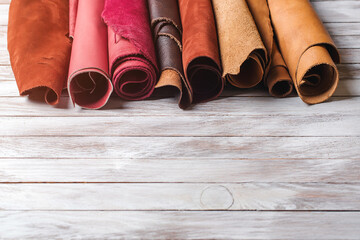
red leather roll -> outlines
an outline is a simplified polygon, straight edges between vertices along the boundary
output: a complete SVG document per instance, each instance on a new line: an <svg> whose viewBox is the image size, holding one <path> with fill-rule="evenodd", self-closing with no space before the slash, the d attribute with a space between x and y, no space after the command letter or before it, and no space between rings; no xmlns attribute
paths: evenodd
<svg viewBox="0 0 360 240"><path fill-rule="evenodd" d="M210 0L179 0L179 5L183 30L183 63L185 76L193 96L193 103L205 102L214 99L220 95L224 87L224 80L221 75L221 68L218 41L216 28L212 4Z"/></svg>
<svg viewBox="0 0 360 240"><path fill-rule="evenodd" d="M69 94L73 102L84 108L93 109L99 109L105 105L113 92L113 87L108 73L109 65L108 63L107 28L101 18L101 14L103 9L105 0L70 0L70 27L74 29L72 34L74 39L73 44L69 72L68 88Z"/></svg>
<svg viewBox="0 0 360 240"><path fill-rule="evenodd" d="M157 80L157 68L156 57L149 19L149 15L146 0L106 0L104 10L102 15L105 22L108 26L108 38L109 56L110 70L115 91L120 97L126 100L141 100L147 98L153 93Z"/></svg>

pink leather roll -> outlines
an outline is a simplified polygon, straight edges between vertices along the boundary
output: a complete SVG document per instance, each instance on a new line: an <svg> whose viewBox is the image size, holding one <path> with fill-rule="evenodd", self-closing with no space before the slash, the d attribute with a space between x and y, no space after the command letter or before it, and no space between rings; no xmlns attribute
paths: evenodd
<svg viewBox="0 0 360 240"><path fill-rule="evenodd" d="M102 15L105 22L108 26L108 38L109 56L110 70L115 91L120 97L126 100L141 100L151 96L154 90L157 80L157 69L154 45L152 37L146 0L106 0L104 11Z"/></svg>
<svg viewBox="0 0 360 240"><path fill-rule="evenodd" d="M98 109L104 106L107 102L113 91L113 87L109 76L107 27L100 17L104 6L104 0L70 0L70 34L73 27L73 44L69 69L68 90L73 103L88 109Z"/></svg>

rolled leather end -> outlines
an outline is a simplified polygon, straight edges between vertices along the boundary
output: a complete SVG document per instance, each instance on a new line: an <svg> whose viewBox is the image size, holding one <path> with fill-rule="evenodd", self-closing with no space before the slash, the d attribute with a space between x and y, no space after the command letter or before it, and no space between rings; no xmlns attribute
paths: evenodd
<svg viewBox="0 0 360 240"><path fill-rule="evenodd" d="M149 7L152 30L155 42L155 47L161 73L158 83L155 88L160 89L160 88L164 89L173 88L177 89L179 96L179 107L184 109L190 106L192 101L191 91L184 77L182 61L182 30L179 9L177 0L149 0L148 3Z"/></svg>
<svg viewBox="0 0 360 240"><path fill-rule="evenodd" d="M211 1L207 0L179 0L179 5L183 30L183 63L186 80L193 98L193 103L205 102L214 99L220 95L224 87L224 80L221 75L220 59L218 47L218 42L215 21Z"/></svg>
<svg viewBox="0 0 360 240"><path fill-rule="evenodd" d="M69 4L68 0L41 1L33 0L26 1L18 0L14 0L10 2L8 33L8 48L11 64L18 87L21 95L39 95L44 96L45 101L49 104L54 105L58 103L62 91L66 84L71 45L68 35L69 27Z"/></svg>
<svg viewBox="0 0 360 240"><path fill-rule="evenodd" d="M270 69L267 78L266 83L269 90L269 92L272 96L281 98L290 95L293 90L293 84L292 80L289 75L287 68L281 65L279 65L271 68Z"/></svg>
<svg viewBox="0 0 360 240"><path fill-rule="evenodd" d="M340 56L331 38L314 10L308 0L294 0L290 1L284 0L268 0L269 7L274 27L279 43L279 47L294 83L296 90L303 101L309 104L314 104L324 102L332 96L336 89L339 79L339 74L335 64L340 62ZM296 38L290 37L296 32Z"/></svg>
<svg viewBox="0 0 360 240"><path fill-rule="evenodd" d="M278 48L275 41L272 48L272 54L270 58L271 62L269 68L268 73L265 79L265 82L269 90L269 92L272 96L281 98L290 95L293 90L293 82L290 76L288 69Z"/></svg>
<svg viewBox="0 0 360 240"><path fill-rule="evenodd" d="M101 19L101 15L104 5L104 0L78 0L77 10L76 14L73 45L72 50L69 70L68 89L69 94L73 103L88 109L98 109L103 107L108 101L113 91L113 87L108 72L109 66L108 61L107 32L107 28Z"/></svg>
<svg viewBox="0 0 360 240"><path fill-rule="evenodd" d="M239 88L250 88L261 82L265 73L266 55L266 50L253 18L245 0L213 0L214 10L217 26L222 63L223 71L224 69L223 75L231 84Z"/></svg>
<svg viewBox="0 0 360 240"><path fill-rule="evenodd" d="M158 72L155 51L150 26L148 9L146 0L106 0L104 10L102 16L105 22L108 26L108 36L109 56L110 70L115 92L122 98L126 100L142 100L151 96L157 82L157 76Z"/></svg>

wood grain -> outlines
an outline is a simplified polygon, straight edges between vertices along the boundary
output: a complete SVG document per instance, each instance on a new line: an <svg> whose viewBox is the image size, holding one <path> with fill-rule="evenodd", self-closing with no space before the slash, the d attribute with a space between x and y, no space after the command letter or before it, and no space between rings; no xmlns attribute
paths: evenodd
<svg viewBox="0 0 360 240"><path fill-rule="evenodd" d="M221 211L201 212L183 212L177 211L155 212L138 211L134 212L109 211L50 211L46 212L12 211L2 211L0 215L1 221L0 230L3 239L94 239L205 239L252 239L285 240L289 239L304 240L310 239L331 240L343 240L358 239L360 232L360 212L236 212L232 211L226 212Z"/></svg>
<svg viewBox="0 0 360 240"><path fill-rule="evenodd" d="M223 158L234 159L238 158L247 159L286 159L290 158L301 159L315 158L324 159L355 159L359 158L360 137L354 137L270 137L156 137L104 137L100 136L88 137L66 137L54 136L52 137L1 137L0 158L74 158L105 159L123 157L121 158L142 159L146 158L157 159L167 158L176 159L202 159L206 158L215 159Z"/></svg>

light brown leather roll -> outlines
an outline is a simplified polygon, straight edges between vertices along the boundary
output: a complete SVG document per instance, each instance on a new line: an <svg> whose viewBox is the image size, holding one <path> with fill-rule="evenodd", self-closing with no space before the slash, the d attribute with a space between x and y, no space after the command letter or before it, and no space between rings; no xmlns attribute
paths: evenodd
<svg viewBox="0 0 360 240"><path fill-rule="evenodd" d="M313 8L308 0L268 0L268 3L275 32L278 39L280 50L288 67L296 89L299 95L303 101L309 104L315 104L325 101L330 98L335 91L339 80L339 74L335 63L340 63L340 57L335 45Z"/></svg>
<svg viewBox="0 0 360 240"><path fill-rule="evenodd" d="M252 14L262 39L267 51L266 62L266 69L264 79L264 84L268 87L270 95L277 97L286 97L292 92L293 88L293 83L288 71L287 67L279 50L275 38L275 36L271 21L269 8L268 7L267 0L247 0L248 6Z"/></svg>
<svg viewBox="0 0 360 240"><path fill-rule="evenodd" d="M233 85L240 88L249 88L258 84L263 78L265 66L266 50L245 0L212 0L217 26L223 71L223 76Z"/></svg>

